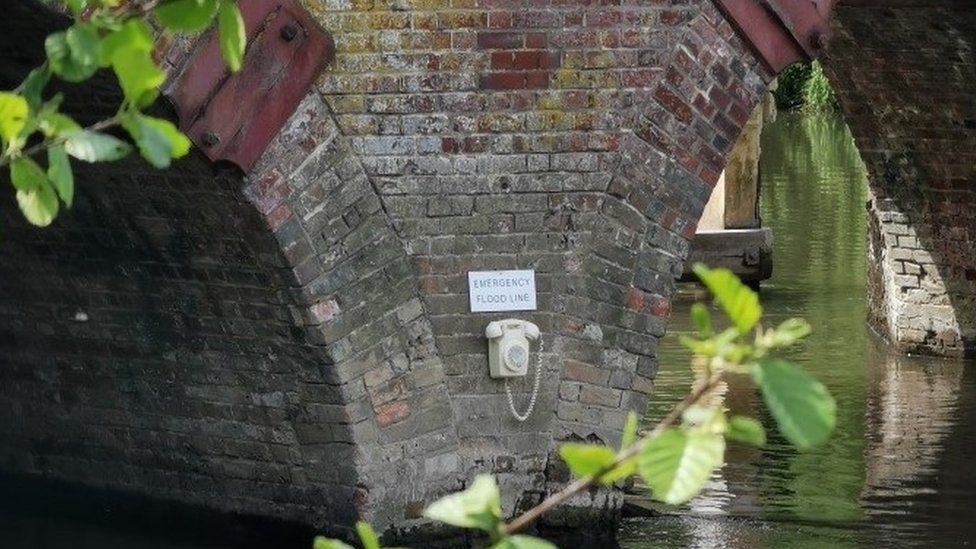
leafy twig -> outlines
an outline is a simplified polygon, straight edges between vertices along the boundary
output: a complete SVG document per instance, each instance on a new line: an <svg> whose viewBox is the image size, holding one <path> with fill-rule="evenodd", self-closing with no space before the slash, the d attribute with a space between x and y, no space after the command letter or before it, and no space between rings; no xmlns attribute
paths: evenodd
<svg viewBox="0 0 976 549"><path fill-rule="evenodd" d="M59 145L64 144L70 136L70 134L64 134L53 139L47 140L32 146L18 153L18 157L31 157L52 147ZM117 127L121 124L121 116L118 114L110 118L100 121L85 128L81 131L86 131L97 132L112 128ZM14 159L10 156L4 155L0 160L0 168L7 166Z"/></svg>
<svg viewBox="0 0 976 549"><path fill-rule="evenodd" d="M614 469L625 461L637 455L647 441L657 436L680 419L684 411L695 405L717 387L719 381L719 377L713 377L691 393L674 407L652 430L639 440L621 451L613 462L602 467L595 473L576 480L511 521L502 525L500 529L502 535L510 535L526 528L543 515L566 501L578 493L587 489L597 483L602 476Z"/></svg>

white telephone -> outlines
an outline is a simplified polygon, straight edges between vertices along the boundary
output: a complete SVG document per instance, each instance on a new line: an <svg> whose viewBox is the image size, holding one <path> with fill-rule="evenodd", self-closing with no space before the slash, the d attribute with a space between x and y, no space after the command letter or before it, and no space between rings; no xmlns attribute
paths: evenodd
<svg viewBox="0 0 976 549"><path fill-rule="evenodd" d="M491 378L505 378L505 388L511 413L520 422L527 420L534 408L538 395L541 377L541 366L542 344L539 328L533 323L516 319L508 319L489 323L484 332L489 341L489 365ZM529 340L540 340L534 383L528 407L524 413L520 413L516 410L508 381L511 377L525 377L528 372L530 345Z"/></svg>

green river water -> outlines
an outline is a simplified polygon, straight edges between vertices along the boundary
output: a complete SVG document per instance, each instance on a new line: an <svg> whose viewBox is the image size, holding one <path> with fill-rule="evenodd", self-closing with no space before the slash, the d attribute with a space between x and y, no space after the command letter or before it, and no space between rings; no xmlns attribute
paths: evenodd
<svg viewBox="0 0 976 549"><path fill-rule="evenodd" d="M628 521L621 532L621 545L628 548L675 547L928 547L967 546L976 538L976 425L976 365L956 361L907 357L892 354L865 324L866 176L846 126L839 118L783 115L763 131L761 164L761 212L763 224L772 228L774 236L774 277L762 284L761 297L769 324L797 315L811 321L815 333L790 355L826 384L838 402L837 432L824 448L799 454L774 435L766 449L731 447L724 467L714 475L703 494L681 509L659 508L665 516ZM687 393L691 379L687 353L677 342L678 335L690 330L689 299L676 302L668 333L659 350L660 368L648 422L661 415ZM726 404L731 411L765 417L759 397L747 383L732 387Z"/></svg>

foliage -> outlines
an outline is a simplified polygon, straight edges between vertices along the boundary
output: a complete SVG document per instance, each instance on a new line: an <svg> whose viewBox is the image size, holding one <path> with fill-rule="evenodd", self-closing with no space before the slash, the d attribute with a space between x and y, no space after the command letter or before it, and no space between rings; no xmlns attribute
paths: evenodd
<svg viewBox="0 0 976 549"><path fill-rule="evenodd" d="M669 428L659 435L648 440L639 456L639 471L656 498L666 503L676 505L687 501L699 492L714 470L722 464L725 448L725 440L723 436L725 429L724 415L715 412L714 418L702 425L689 425L684 428ZM706 414L712 410L703 410Z"/></svg>
<svg viewBox="0 0 976 549"><path fill-rule="evenodd" d="M804 102L803 94L803 90L812 70L811 63L794 63L783 70L777 78L777 88L773 93L776 103L777 108L781 110L794 110L802 107Z"/></svg>
<svg viewBox="0 0 976 549"><path fill-rule="evenodd" d="M810 112L828 112L837 110L838 106L836 98L821 65L817 60L809 63L795 63L786 68L777 78L778 88L773 92L777 107L782 110L802 110Z"/></svg>
<svg viewBox="0 0 976 549"><path fill-rule="evenodd" d="M836 407L826 388L799 367L781 359L760 361L752 370L752 379L761 390L765 402L774 417L781 432L791 443L801 449L808 449L824 442L835 427Z"/></svg>
<svg viewBox="0 0 976 549"><path fill-rule="evenodd" d="M447 496L429 506L424 512L425 517L444 523L464 528L474 528L492 532L502 520L499 490L493 478L488 475L481 475L475 478L471 486L465 491Z"/></svg>
<svg viewBox="0 0 976 549"><path fill-rule="evenodd" d="M792 345L812 333L808 322L793 318L767 330L759 323L762 313L757 294L726 269L709 269L699 263L694 269L732 325L719 333L714 331L708 307L696 303L691 312L698 334L682 340L705 370L699 383L656 427L638 439L637 414L629 414L618 450L598 444L566 443L558 451L577 480L508 523L503 521L498 487L491 475L479 475L467 490L434 501L425 511L425 517L457 527L481 530L489 536L492 548L542 549L555 547L547 541L517 533L539 517L584 489L599 485L608 485L636 473L644 479L656 499L668 504L683 504L699 493L714 471L722 465L727 443L739 443L762 447L766 440L764 427L754 418L739 416L727 417L726 411L712 398L724 375L744 375L755 382L781 434L802 451L824 442L834 429L836 405L826 388L795 364L770 355ZM315 549L344 548L348 546L337 541L319 537ZM364 546L368 549L379 546L361 537Z"/></svg>
<svg viewBox="0 0 976 549"><path fill-rule="evenodd" d="M807 80L803 89L804 105L804 111L823 112L830 112L838 110L839 106L832 88L823 70L822 65L817 61L813 61L810 76Z"/></svg>
<svg viewBox="0 0 976 549"><path fill-rule="evenodd" d="M12 91L0 91L0 167L8 166L20 209L29 222L38 226L47 226L55 219L62 205L71 208L75 184L70 159L93 163L119 160L134 150L129 142L106 132L120 126L144 159L157 168L166 168L189 152L190 142L170 121L146 115L145 110L155 102L166 76L153 57L157 34L148 21L154 20L161 25L161 32L199 32L217 22L220 49L229 68L235 71L240 68L245 48L245 32L243 20L234 0L156 0L126 3L119 0L64 0L64 4L74 20L71 26L48 36L45 41L46 62L28 74L22 84ZM60 93L45 98L44 90L53 77L72 84L89 80L101 69L112 70L124 98L115 115L86 128L59 110L64 98ZM46 170L35 157L46 151Z"/></svg>

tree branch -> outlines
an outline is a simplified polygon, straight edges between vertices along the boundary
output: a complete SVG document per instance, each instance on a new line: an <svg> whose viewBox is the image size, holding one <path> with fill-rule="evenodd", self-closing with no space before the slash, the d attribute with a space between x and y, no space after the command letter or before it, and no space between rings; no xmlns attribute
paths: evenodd
<svg viewBox="0 0 976 549"><path fill-rule="evenodd" d="M671 410L651 431L635 443L619 452L615 460L591 475L577 479L558 492L551 495L537 505L511 521L502 525L500 529L500 535L510 535L526 528L543 515L580 492L595 484L599 478L611 471L625 461L637 455L647 441L659 435L681 417L684 411L698 403L705 396L718 386L719 380L718 376L713 376L700 387L694 390Z"/></svg>
<svg viewBox="0 0 976 549"><path fill-rule="evenodd" d="M62 135L52 140L45 140L18 153L16 158L29 157L46 150L54 146L61 145L67 140L67 136ZM91 131L96 132L118 126L121 122L121 118L118 114L108 119L103 120L84 128L84 131ZM6 154L0 157L0 168L9 165L14 158Z"/></svg>

